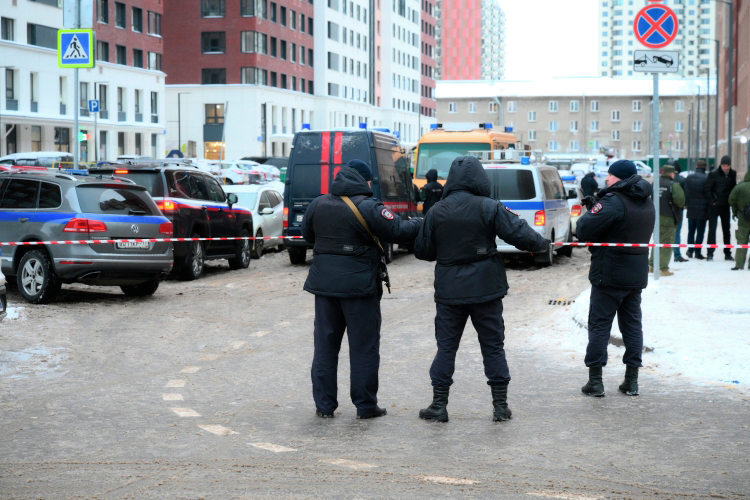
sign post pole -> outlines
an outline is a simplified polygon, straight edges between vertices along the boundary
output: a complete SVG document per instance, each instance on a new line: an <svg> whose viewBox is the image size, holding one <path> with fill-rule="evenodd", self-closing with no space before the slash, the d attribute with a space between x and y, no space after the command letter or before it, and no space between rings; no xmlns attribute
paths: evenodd
<svg viewBox="0 0 750 500"><path fill-rule="evenodd" d="M659 73L653 73L653 114L653 123L652 127L653 133L653 199L655 211L655 226L653 238L656 245L660 244L659 234L660 230L659 193L660 174L659 159ZM658 282L660 270L659 266L660 256L660 248L654 246L653 253L653 263L654 279Z"/></svg>
<svg viewBox="0 0 750 500"><path fill-rule="evenodd" d="M74 68L74 104L73 108L74 112L74 163L73 168L78 171L79 165L80 142L78 137L79 131L79 109L80 105L79 100L79 68ZM80 11L80 0L75 0L75 29L80 29L81 24Z"/></svg>

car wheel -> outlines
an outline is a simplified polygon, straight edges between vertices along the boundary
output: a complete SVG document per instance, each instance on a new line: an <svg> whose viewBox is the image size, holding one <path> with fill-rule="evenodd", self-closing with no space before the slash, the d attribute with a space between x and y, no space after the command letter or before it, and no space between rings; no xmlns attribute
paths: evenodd
<svg viewBox="0 0 750 500"><path fill-rule="evenodd" d="M124 294L129 296L136 297L141 297L153 295L159 286L159 280L154 280L136 285L124 285L120 287Z"/></svg>
<svg viewBox="0 0 750 500"><path fill-rule="evenodd" d="M229 259L228 261L230 269L234 270L245 269L249 267L251 256L251 244L249 239L243 239L238 242L238 246L235 258ZM247 229L243 229L240 236L244 238L249 238L250 234Z"/></svg>
<svg viewBox="0 0 750 500"><path fill-rule="evenodd" d="M263 253L264 243L264 239L255 239L253 244L252 255L253 259L260 259ZM263 238L263 233L261 229L258 229L255 236L257 238Z"/></svg>
<svg viewBox="0 0 750 500"><path fill-rule="evenodd" d="M291 264L296 265L300 265L305 263L306 259L306 247L289 247L288 251Z"/></svg>
<svg viewBox="0 0 750 500"><path fill-rule="evenodd" d="M554 245L550 244L548 249L545 253L536 255L535 254L534 259L535 263L542 267L548 267L553 265L554 259ZM554 232L552 235L551 241L554 242Z"/></svg>
<svg viewBox="0 0 750 500"><path fill-rule="evenodd" d="M17 276L17 283L18 289L25 300L31 303L38 304L49 303L57 294L61 288L61 282L54 270L52 261L47 253L42 250L34 250L25 254L20 261Z"/></svg>
<svg viewBox="0 0 750 500"><path fill-rule="evenodd" d="M190 241L184 264L181 270L181 279L188 281L199 279L203 273L205 261L205 253L202 241ZM201 238L199 234L193 233L191 237L194 238Z"/></svg>
<svg viewBox="0 0 750 500"><path fill-rule="evenodd" d="M385 260L387 264L391 263L392 262L394 257L394 253L393 244L388 243L384 248L385 254Z"/></svg>
<svg viewBox="0 0 750 500"><path fill-rule="evenodd" d="M570 246L564 246L557 249L557 255L567 257L572 257L574 247ZM572 234L572 226L569 226L568 236L566 241L569 243L573 241Z"/></svg>
<svg viewBox="0 0 750 500"><path fill-rule="evenodd" d="M224 185L233 185L234 183L231 179L225 178L222 180L224 181Z"/></svg>

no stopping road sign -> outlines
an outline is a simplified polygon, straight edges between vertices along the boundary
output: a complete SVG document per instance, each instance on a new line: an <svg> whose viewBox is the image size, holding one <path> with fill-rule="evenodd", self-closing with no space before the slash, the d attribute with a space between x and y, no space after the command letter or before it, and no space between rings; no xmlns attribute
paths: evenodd
<svg viewBox="0 0 750 500"><path fill-rule="evenodd" d="M638 41L646 47L653 49L658 49L664 47L672 42L675 38L678 32L678 20L673 10L666 6L661 4L655 3L646 6L637 13L634 20L634 34Z"/></svg>

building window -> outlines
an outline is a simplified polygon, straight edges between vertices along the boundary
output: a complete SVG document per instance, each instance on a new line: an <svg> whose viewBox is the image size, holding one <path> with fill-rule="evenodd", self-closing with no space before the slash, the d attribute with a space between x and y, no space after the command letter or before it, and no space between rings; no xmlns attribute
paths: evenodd
<svg viewBox="0 0 750 500"><path fill-rule="evenodd" d="M118 147L117 152L118 156L121 155L125 154L125 133L123 132L118 132Z"/></svg>
<svg viewBox="0 0 750 500"><path fill-rule="evenodd" d="M536 132L535 130L531 130L529 131L528 132L528 141L531 142L535 142L537 138L536 136Z"/></svg>
<svg viewBox="0 0 750 500"><path fill-rule="evenodd" d="M57 48L57 29L35 24L29 23L27 25L27 43L31 45L55 49Z"/></svg>
<svg viewBox="0 0 750 500"><path fill-rule="evenodd" d="M88 105L88 82L79 82L79 106L80 110L79 112L81 116L89 116Z"/></svg>
<svg viewBox="0 0 750 500"><path fill-rule="evenodd" d="M271 22L276 23L277 21L277 5L275 2L271 2L270 5L270 18Z"/></svg>
<svg viewBox="0 0 750 500"><path fill-rule="evenodd" d="M116 63L121 65L125 65L127 64L126 57L126 46L116 45Z"/></svg>
<svg viewBox="0 0 750 500"><path fill-rule="evenodd" d="M148 34L152 35L156 35L161 36L161 14L155 12L149 11L148 14Z"/></svg>
<svg viewBox="0 0 750 500"><path fill-rule="evenodd" d="M642 130L642 122L640 121L634 121L633 124L632 131L635 132L641 132Z"/></svg>
<svg viewBox="0 0 750 500"><path fill-rule="evenodd" d="M552 132L556 132L558 129L558 122L556 121L550 121L549 124L549 131Z"/></svg>
<svg viewBox="0 0 750 500"><path fill-rule="evenodd" d="M307 31L308 35L313 36L313 28L314 24L313 22L313 18L309 17L308 18L308 29Z"/></svg>
<svg viewBox="0 0 750 500"><path fill-rule="evenodd" d="M5 69L6 87L6 100L16 100L15 89L16 85L15 84L15 71L12 69Z"/></svg>
<svg viewBox="0 0 750 500"><path fill-rule="evenodd" d="M329 21L327 24L328 32L328 38L335 41L339 41L339 28L338 24Z"/></svg>
<svg viewBox="0 0 750 500"><path fill-rule="evenodd" d="M101 41L97 41L97 50L96 57L98 61L109 62L109 46L108 42Z"/></svg>
<svg viewBox="0 0 750 500"><path fill-rule="evenodd" d="M101 23L108 24L108 17L109 11L108 13L109 0L97 0L97 21Z"/></svg>
<svg viewBox="0 0 750 500"><path fill-rule="evenodd" d="M159 157L157 151L157 143L158 139L157 138L157 134L151 134L151 155L154 159L155 158Z"/></svg>
<svg viewBox="0 0 750 500"><path fill-rule="evenodd" d="M202 71L202 85L209 85L226 84L226 69L222 68L203 68Z"/></svg>
<svg viewBox="0 0 750 500"><path fill-rule="evenodd" d="M488 112L491 113L497 113L498 111L498 103L496 102L489 102L488 108Z"/></svg>
<svg viewBox="0 0 750 500"><path fill-rule="evenodd" d="M618 130L612 130L611 137L613 141L619 141L620 139L620 131Z"/></svg>
<svg viewBox="0 0 750 500"><path fill-rule="evenodd" d="M291 43L290 51L290 60L292 63L296 63L297 46L295 43Z"/></svg>
<svg viewBox="0 0 750 500"><path fill-rule="evenodd" d="M296 30L297 28L297 16L295 11L294 10L290 10L289 17L290 23L289 27L291 28L289 29Z"/></svg>
<svg viewBox="0 0 750 500"><path fill-rule="evenodd" d="M549 141L548 146L548 150L552 152L557 151L558 149L558 145L557 141L556 141L552 140L554 141Z"/></svg>
<svg viewBox="0 0 750 500"><path fill-rule="evenodd" d="M34 152L41 151L42 141L42 126L31 126L31 150Z"/></svg>
<svg viewBox="0 0 750 500"><path fill-rule="evenodd" d="M286 27L287 25L287 10L285 6L281 6L280 9L280 25Z"/></svg>
<svg viewBox="0 0 750 500"><path fill-rule="evenodd" d="M306 63L306 51L305 47L300 46L299 51L299 58L300 64L304 66Z"/></svg>
<svg viewBox="0 0 750 500"><path fill-rule="evenodd" d="M570 132L578 132L578 121L571 121L570 124Z"/></svg>
<svg viewBox="0 0 750 500"><path fill-rule="evenodd" d="M468 112L471 113L476 113L477 111L477 107L476 102L469 102L468 105Z"/></svg>
<svg viewBox="0 0 750 500"><path fill-rule="evenodd" d="M339 58L338 54L330 52L328 52L328 69L339 71Z"/></svg>
<svg viewBox="0 0 750 500"><path fill-rule="evenodd" d="M115 2L115 26L118 28L126 28L126 7L124 3L120 2Z"/></svg>
<svg viewBox="0 0 750 500"><path fill-rule="evenodd" d="M457 111L457 107L455 102L449 102L449 113L456 113Z"/></svg>
<svg viewBox="0 0 750 500"><path fill-rule="evenodd" d="M634 112L638 112L642 111L642 101L640 100L633 100L632 103L632 111Z"/></svg>
<svg viewBox="0 0 750 500"><path fill-rule="evenodd" d="M143 51L140 49L133 49L133 66L139 68L143 68Z"/></svg>
<svg viewBox="0 0 750 500"><path fill-rule="evenodd" d="M142 153L142 134L140 133L135 133L134 136L135 142L134 140L135 146L135 155L141 155Z"/></svg>
<svg viewBox="0 0 750 500"><path fill-rule="evenodd" d="M13 41L15 40L15 23L14 19L2 17L0 20L1 27L0 32L0 36L2 40Z"/></svg>
<svg viewBox="0 0 750 500"><path fill-rule="evenodd" d="M599 131L599 122L597 121L591 121L590 131L594 132Z"/></svg>
<svg viewBox="0 0 750 500"><path fill-rule="evenodd" d="M117 87L117 105L118 113L126 113L126 101L125 103L126 98L125 87ZM124 121L124 117L123 119L118 121Z"/></svg>
<svg viewBox="0 0 750 500"><path fill-rule="evenodd" d="M287 43L285 40L281 40L280 43L280 59L282 60L286 60L287 58Z"/></svg>
<svg viewBox="0 0 750 500"><path fill-rule="evenodd" d="M226 48L225 45L225 32L202 32L202 51L204 54L217 53L224 53Z"/></svg>
<svg viewBox="0 0 750 500"><path fill-rule="evenodd" d="M142 8L132 7L132 31L140 33L143 31L142 20L143 22L143 13Z"/></svg>
<svg viewBox="0 0 750 500"><path fill-rule="evenodd" d="M161 71L162 67L161 68L161 63L162 55L158 53L150 52L148 54L149 59L148 63L149 63L148 69L150 70Z"/></svg>
<svg viewBox="0 0 750 500"><path fill-rule="evenodd" d="M570 112L578 112L579 110L579 101L577 100L571 100L569 104L569 108Z"/></svg>
<svg viewBox="0 0 750 500"><path fill-rule="evenodd" d="M328 95L338 97L339 95L339 84L329 83L328 86Z"/></svg>
<svg viewBox="0 0 750 500"><path fill-rule="evenodd" d="M632 144L632 151L636 152L640 152L641 150L641 141L633 141Z"/></svg>
<svg viewBox="0 0 750 500"><path fill-rule="evenodd" d="M590 110L593 112L598 112L599 110L599 101L596 100L592 100L590 104Z"/></svg>
<svg viewBox="0 0 750 500"><path fill-rule="evenodd" d="M268 74L267 70L255 67L242 67L241 70L241 83L244 84L267 85Z"/></svg>
<svg viewBox="0 0 750 500"><path fill-rule="evenodd" d="M225 17L225 0L201 0L202 6L202 17Z"/></svg>
<svg viewBox="0 0 750 500"><path fill-rule="evenodd" d="M280 88L285 89L289 88L288 87L287 84L287 75L285 74L280 74Z"/></svg>
<svg viewBox="0 0 750 500"><path fill-rule="evenodd" d="M611 121L614 122L619 122L620 120L620 112L617 110L613 110L611 113Z"/></svg>
<svg viewBox="0 0 750 500"><path fill-rule="evenodd" d="M241 34L241 51L244 53L252 53L267 54L267 35L256 31L243 31Z"/></svg>
<svg viewBox="0 0 750 500"><path fill-rule="evenodd" d="M55 133L54 138L55 151L64 152L70 152L70 129L62 127L55 127L54 132Z"/></svg>
<svg viewBox="0 0 750 500"><path fill-rule="evenodd" d="M684 131L684 127L683 122L679 121L676 121L675 124L675 131L678 132L682 132Z"/></svg>
<svg viewBox="0 0 750 500"><path fill-rule="evenodd" d="M528 121L531 122L536 122L537 117L536 116L536 111L529 111L528 114Z"/></svg>
<svg viewBox="0 0 750 500"><path fill-rule="evenodd" d="M241 15L248 17L258 17L264 19L268 19L267 0L241 0Z"/></svg>
<svg viewBox="0 0 750 500"><path fill-rule="evenodd" d="M684 112L684 101L680 100L679 100L675 102L675 111L678 112Z"/></svg>
<svg viewBox="0 0 750 500"><path fill-rule="evenodd" d="M151 118L151 123L158 123L158 92L151 92L150 104Z"/></svg>
<svg viewBox="0 0 750 500"><path fill-rule="evenodd" d="M573 152L577 152L579 149L579 142L575 140L571 140L570 142L569 140L569 151Z"/></svg>
<svg viewBox="0 0 750 500"><path fill-rule="evenodd" d="M512 113L516 112L517 110L517 101L508 101L507 106L507 112Z"/></svg>
<svg viewBox="0 0 750 500"><path fill-rule="evenodd" d="M549 112L557 112L558 110L558 101L549 101Z"/></svg>
<svg viewBox="0 0 750 500"><path fill-rule="evenodd" d="M220 124L224 123L224 104L205 104L205 124Z"/></svg>
<svg viewBox="0 0 750 500"><path fill-rule="evenodd" d="M277 73L274 71L273 70L270 74L270 79L271 87L277 87Z"/></svg>

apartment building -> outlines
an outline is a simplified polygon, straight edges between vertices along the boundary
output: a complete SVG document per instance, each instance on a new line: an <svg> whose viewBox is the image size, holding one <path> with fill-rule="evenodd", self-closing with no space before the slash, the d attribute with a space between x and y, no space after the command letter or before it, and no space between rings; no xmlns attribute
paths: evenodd
<svg viewBox="0 0 750 500"><path fill-rule="evenodd" d="M509 127L523 144L547 153L597 153L602 148L612 151L616 156L642 160L652 153L652 116L651 111L652 89L651 79L623 80L601 77L597 78L555 78L541 81L493 81L437 82L438 123L460 122L491 123L496 127ZM700 129L700 154L705 157L706 151L705 131L707 126L705 80L689 79L671 79L660 82L660 121L659 146L661 154L668 154L675 157L686 156L689 144L694 145L696 134ZM702 90L702 98L698 99L698 89Z"/></svg>
<svg viewBox="0 0 750 500"><path fill-rule="evenodd" d="M741 172L746 171L750 163L750 113L750 29L750 2L736 2L731 6L719 6L717 14L717 37L719 45L719 88L718 95L719 109L718 158L727 153L734 159L732 167ZM734 59L731 75L729 70L730 44L729 31L729 8L734 8ZM729 108L732 110L732 148L728 147ZM732 84L732 104L729 106L729 89ZM748 138L745 143L740 142L742 137ZM711 149L712 156L714 151L714 145L712 140Z"/></svg>
<svg viewBox="0 0 750 500"><path fill-rule="evenodd" d="M121 154L164 155L165 115L164 111L165 75L161 70L163 49L161 32L162 6L160 0L95 0L93 25L97 40L95 69L79 69L79 101L74 103L74 73L72 69L59 69L57 62L57 30L63 28L62 0L0 0L0 83L6 91L0 104L0 153L56 150L74 152L74 140L80 139L80 161L112 159ZM89 99L100 99L100 113L96 117L87 110ZM75 106L80 110L79 131L73 131L73 115Z"/></svg>
<svg viewBox="0 0 750 500"><path fill-rule="evenodd" d="M436 78L444 80L478 80L505 79L505 14L496 0L438 0L436 4L438 22L436 31L437 57L438 65Z"/></svg>
<svg viewBox="0 0 750 500"><path fill-rule="evenodd" d="M422 37L420 0L398 0L391 5L361 0L330 0L313 3L306 0L197 0L187 5L179 0L165 0L165 46L164 67L167 74L169 121L168 144L192 156L212 158L237 158L253 155L288 155L294 133L309 124L312 128L357 127L364 123L397 131L406 145L417 143L420 125L426 131L432 118L420 119L422 73L420 69Z"/></svg>
<svg viewBox="0 0 750 500"><path fill-rule="evenodd" d="M664 50L680 51L680 67L678 75L687 78L697 78L708 69L712 75L716 67L714 42L716 13L718 4L710 0L664 0L664 4L669 6L675 13L679 22L678 36ZM633 71L634 50L646 50L636 39L634 35L633 25L636 14L649 3L649 0L598 0L599 4L599 59L598 63L600 75L619 78L641 78L642 74Z"/></svg>
<svg viewBox="0 0 750 500"><path fill-rule="evenodd" d="M436 117L435 84L435 76L437 68L436 52L435 54L437 30L436 5L435 0L422 0L421 27L421 59L420 63L421 79L421 91L420 110L421 116Z"/></svg>

